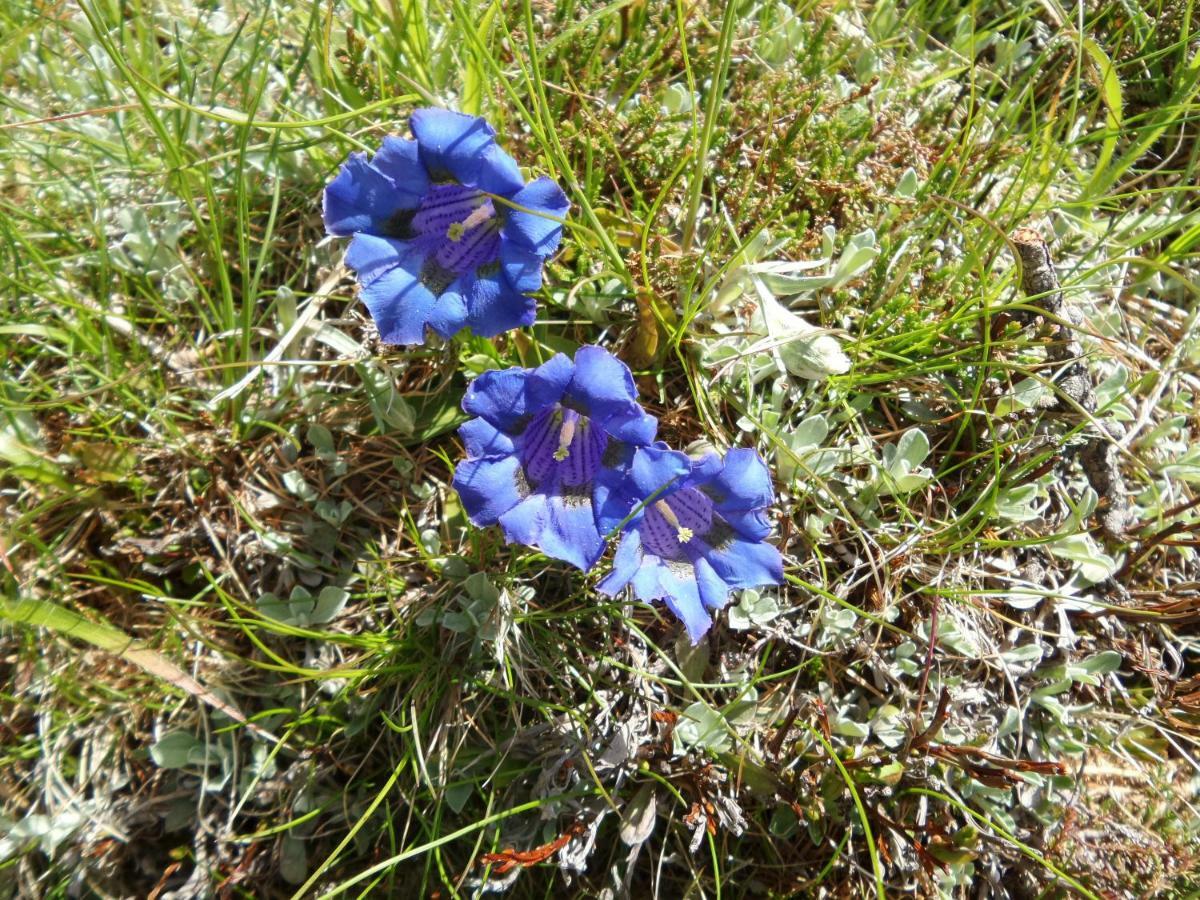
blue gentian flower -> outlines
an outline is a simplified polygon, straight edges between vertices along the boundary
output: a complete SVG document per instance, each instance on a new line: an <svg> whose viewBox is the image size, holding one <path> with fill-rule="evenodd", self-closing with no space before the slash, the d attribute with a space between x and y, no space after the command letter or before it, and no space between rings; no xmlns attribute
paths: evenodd
<svg viewBox="0 0 1200 900"><path fill-rule="evenodd" d="M469 457L457 466L453 483L472 522L481 527L499 523L508 541L526 544L587 571L596 563L604 550L604 537L632 511L637 499L621 489L636 449L653 442L658 422L639 406L631 373L626 365L598 346L583 346L572 360L560 353L536 369L514 368L485 372L468 386L462 405L474 417L459 429Z"/></svg>
<svg viewBox="0 0 1200 900"><path fill-rule="evenodd" d="M682 620L693 643L697 642L712 625L710 611L725 607L729 590L783 582L782 557L777 549L764 541L772 529L765 512L774 499L770 475L760 456L752 449L732 449L722 459L713 452L697 460L659 445L637 449L624 490L635 493L640 508L625 526L614 560L614 570L598 584L598 590L612 597L628 584L641 601L662 600Z"/></svg>
<svg viewBox="0 0 1200 900"><path fill-rule="evenodd" d="M556 182L543 176L527 184L513 159L494 142L495 131L483 118L435 108L415 110L410 121L415 140L387 136L371 160L364 152L353 153L324 192L324 221L329 235L352 236L345 263L357 273L363 298L386 343L423 344L428 326L445 338L465 327L486 338L534 322L536 302L528 294L540 288L543 262L557 249L561 235L560 220L570 205ZM521 210L494 201L492 195L506 199Z"/></svg>

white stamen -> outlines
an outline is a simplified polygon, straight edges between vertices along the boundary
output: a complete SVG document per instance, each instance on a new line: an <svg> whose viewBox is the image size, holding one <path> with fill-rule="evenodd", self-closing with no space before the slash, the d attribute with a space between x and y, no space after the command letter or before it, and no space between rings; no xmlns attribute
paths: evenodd
<svg viewBox="0 0 1200 900"><path fill-rule="evenodd" d="M670 526L676 529L676 536L678 541L682 544L686 543L694 537L694 533L691 529L681 525L675 513L665 500L659 500L655 502L654 507Z"/></svg>

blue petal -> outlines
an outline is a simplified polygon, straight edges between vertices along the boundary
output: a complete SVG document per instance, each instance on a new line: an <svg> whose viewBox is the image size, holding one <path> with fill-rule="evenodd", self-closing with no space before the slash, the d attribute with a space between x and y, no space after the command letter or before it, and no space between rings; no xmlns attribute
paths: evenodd
<svg viewBox="0 0 1200 900"><path fill-rule="evenodd" d="M364 231L380 231L401 206L404 198L398 194L392 181L369 164L365 153L358 152L351 154L334 179L325 189L323 197L323 216L327 232L332 235L345 236Z"/></svg>
<svg viewBox="0 0 1200 900"><path fill-rule="evenodd" d="M459 433L469 457L510 455L516 452L512 439L482 418L477 417L466 421L459 429Z"/></svg>
<svg viewBox="0 0 1200 900"><path fill-rule="evenodd" d="M469 414L481 417L499 430L511 433L522 417L537 410L526 409L526 385L532 370L516 367L503 370L491 370L482 373L469 384L462 400L462 408Z"/></svg>
<svg viewBox="0 0 1200 900"><path fill-rule="evenodd" d="M467 321L468 315L467 308L458 294L448 291L440 296L432 310L427 324L432 328L442 337L448 339L460 330Z"/></svg>
<svg viewBox="0 0 1200 900"><path fill-rule="evenodd" d="M644 557L639 536L636 531L626 531L621 539L614 557L612 571L596 585L596 590L608 596L614 596L630 582L643 564Z"/></svg>
<svg viewBox="0 0 1200 900"><path fill-rule="evenodd" d="M642 600L662 600L683 623L693 644L697 643L710 628L712 621L700 597L700 591L693 567L668 564L656 557L647 557L633 579L634 593Z"/></svg>
<svg viewBox="0 0 1200 900"><path fill-rule="evenodd" d="M760 541L751 541L734 536L721 546L711 549L703 555L716 574L731 588L751 588L771 584L781 584L783 580L783 569L781 553L773 545Z"/></svg>
<svg viewBox="0 0 1200 900"><path fill-rule="evenodd" d="M560 401L575 372L575 366L571 359L559 353L531 372L527 387L527 404L532 409L540 409Z"/></svg>
<svg viewBox="0 0 1200 900"><path fill-rule="evenodd" d="M473 275L465 276L466 322L474 334L484 337L491 337L512 329L531 325L536 317L536 302L533 298L514 291L503 277L498 274L493 277L480 278Z"/></svg>
<svg viewBox="0 0 1200 900"><path fill-rule="evenodd" d="M481 157L492 144L495 132L484 119L442 109L428 108L415 110L411 118L411 127L419 147L420 157L434 181L443 181L450 177L462 184L475 187L482 165Z"/></svg>
<svg viewBox="0 0 1200 900"><path fill-rule="evenodd" d="M471 521L478 526L487 526L495 523L522 500L520 486L522 482L519 469L519 461L513 456L497 459L469 459L462 462L456 467L453 484Z"/></svg>
<svg viewBox="0 0 1200 900"><path fill-rule="evenodd" d="M547 555L567 562L585 571L591 568L603 553L604 541L597 531L590 501L570 501L558 496L549 496L539 493L532 495L500 517L500 523L508 540L535 547Z"/></svg>
<svg viewBox="0 0 1200 900"><path fill-rule="evenodd" d="M528 184L511 198L513 203L525 208L528 212L505 208L506 221L504 227L504 234L515 242L544 257L551 255L557 249L561 236L562 224L549 216L563 219L569 208L569 202L559 186L552 180L543 176Z"/></svg>
<svg viewBox="0 0 1200 900"><path fill-rule="evenodd" d="M641 447L635 454L630 474L631 480L639 493L641 499L645 499L664 487L686 476L691 470L691 461L684 453L665 449L665 446Z"/></svg>
<svg viewBox="0 0 1200 900"><path fill-rule="evenodd" d="M598 529L606 536L628 518L643 498L631 486L628 474L634 451L632 445L618 442L615 448L610 440L606 455L619 455L615 463L599 470L594 479L593 503L596 511ZM640 512L629 521L626 527L631 532Z"/></svg>
<svg viewBox="0 0 1200 900"><path fill-rule="evenodd" d="M359 233L355 236L346 253L346 263L357 272L361 285L361 299L368 308L384 342L396 344L420 344L425 342L425 327L434 313L437 300L414 274L420 262L420 254L404 242Z"/></svg>
<svg viewBox="0 0 1200 900"><path fill-rule="evenodd" d="M749 448L735 448L726 452L722 469L702 488L713 500L719 510L753 510L771 505L775 499L769 470L757 452Z"/></svg>
<svg viewBox="0 0 1200 900"><path fill-rule="evenodd" d="M636 445L648 444L653 440L657 427L657 421L642 410L636 399L637 395L631 372L626 365L601 347L589 345L580 348L575 355L575 376L568 390L568 397L576 402L611 434Z"/></svg>
<svg viewBox="0 0 1200 900"><path fill-rule="evenodd" d="M719 514L742 536L752 541L761 541L772 533L773 527L765 510L733 511L722 509Z"/></svg>
<svg viewBox="0 0 1200 900"><path fill-rule="evenodd" d="M705 558L701 557L694 562L695 573L701 599L706 609L715 610L723 608L728 601L729 585L721 579Z"/></svg>
<svg viewBox="0 0 1200 900"><path fill-rule="evenodd" d="M371 167L391 180L397 201L396 209L415 209L431 186L428 174L420 161L417 142L394 136L387 136L383 140L380 148L371 161Z"/></svg>
<svg viewBox="0 0 1200 900"><path fill-rule="evenodd" d="M530 251L508 238L502 233L499 253L502 271L514 290L524 293L532 293L538 290L542 283L543 257Z"/></svg>
<svg viewBox="0 0 1200 900"><path fill-rule="evenodd" d="M519 192L525 186L525 181L516 163L510 155L494 143L481 154L477 179L475 186L486 192L507 197Z"/></svg>

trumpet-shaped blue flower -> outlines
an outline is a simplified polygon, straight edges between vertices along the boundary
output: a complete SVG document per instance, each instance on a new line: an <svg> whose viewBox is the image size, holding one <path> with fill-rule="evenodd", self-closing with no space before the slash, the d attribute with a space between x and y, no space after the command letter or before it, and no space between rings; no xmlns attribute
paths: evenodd
<svg viewBox="0 0 1200 900"><path fill-rule="evenodd" d="M543 261L557 249L568 201L556 182L543 176L527 184L513 159L494 142L495 131L481 118L441 109L418 109L410 119L415 140L386 136L377 154L353 153L324 192L324 221L329 235L352 236L345 263L357 273L363 298L385 342L403 344L423 344L427 326L446 338L465 326L478 335L491 336L535 321L535 301L528 295L540 287Z"/></svg>
<svg viewBox="0 0 1200 900"><path fill-rule="evenodd" d="M536 369L513 368L483 373L469 385L462 404L465 411L475 416L459 429L469 457L457 466L453 483L472 522L481 527L499 523L507 541L526 544L587 571L604 551L604 536L626 518L637 500L621 488L636 449L653 441L658 423L640 407L629 368L598 346L583 346L572 360L560 353Z"/></svg>
<svg viewBox="0 0 1200 900"><path fill-rule="evenodd" d="M637 449L624 490L636 494L636 504L644 504L625 526L615 557L613 571L597 585L600 591L611 596L629 584L641 601L663 600L683 622L693 643L698 641L712 625L710 611L725 607L729 590L782 583L782 560L778 549L764 541L772 529L765 512L774 499L769 472L759 455L751 449L732 449L722 459L713 453L698 460L660 446Z"/></svg>

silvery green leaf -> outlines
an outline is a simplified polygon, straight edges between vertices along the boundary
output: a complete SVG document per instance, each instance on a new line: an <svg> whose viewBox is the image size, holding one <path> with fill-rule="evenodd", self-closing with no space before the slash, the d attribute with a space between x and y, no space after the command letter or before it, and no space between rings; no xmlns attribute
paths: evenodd
<svg viewBox="0 0 1200 900"><path fill-rule="evenodd" d="M915 197L920 185L920 180L915 170L911 166L904 171L896 185L895 190L896 196L902 199L911 199Z"/></svg>
<svg viewBox="0 0 1200 900"><path fill-rule="evenodd" d="M995 512L998 517L1014 522L1024 522L1037 518L1039 511L1035 505L1040 488L1036 483L1030 483L999 491L995 503Z"/></svg>
<svg viewBox="0 0 1200 900"><path fill-rule="evenodd" d="M805 418L794 428L788 438L788 443L791 448L796 451L818 447L823 443L829 432L829 423L823 415L816 414Z"/></svg>
<svg viewBox="0 0 1200 900"><path fill-rule="evenodd" d="M346 357L355 359L362 358L366 352L364 347L350 336L327 323L321 323L314 336L315 340L322 343Z"/></svg>
<svg viewBox="0 0 1200 900"><path fill-rule="evenodd" d="M729 749L732 745L723 716L702 702L698 701L688 706L680 716L673 734L678 748L686 750L695 747L702 747L713 753L718 753Z"/></svg>
<svg viewBox="0 0 1200 900"><path fill-rule="evenodd" d="M306 436L308 442L322 459L327 461L335 456L334 442L332 434L328 428L318 423L314 423L307 429Z"/></svg>
<svg viewBox="0 0 1200 900"><path fill-rule="evenodd" d="M298 603L293 599L283 599L278 597L273 593L267 592L260 596L257 602L257 608L262 615L284 624L299 626L307 625L308 613L311 609L312 603L311 598L301 598Z"/></svg>
<svg viewBox="0 0 1200 900"><path fill-rule="evenodd" d="M845 737L860 739L868 737L870 732L868 726L843 717L839 715L831 721L830 726L833 733Z"/></svg>
<svg viewBox="0 0 1200 900"><path fill-rule="evenodd" d="M1077 533L1062 537L1046 545L1051 553L1062 558L1069 559L1078 564L1080 575L1088 582L1095 583L1103 580L1112 574L1117 568L1116 560L1102 551L1092 538L1087 533Z"/></svg>
<svg viewBox="0 0 1200 900"><path fill-rule="evenodd" d="M870 266L880 251L876 244L876 237L873 230L866 229L850 238L834 270L831 287L837 289L855 278Z"/></svg>
<svg viewBox="0 0 1200 900"><path fill-rule="evenodd" d="M744 590L737 606L730 608L728 621L730 627L736 630L745 630L755 626L763 626L779 616L781 612L777 598L771 595L761 595L757 590Z"/></svg>
<svg viewBox="0 0 1200 900"><path fill-rule="evenodd" d="M300 472L296 470L288 470L280 477L288 491L299 499L309 503L316 500L318 496L316 491L311 487Z"/></svg>
<svg viewBox="0 0 1200 900"><path fill-rule="evenodd" d="M620 838L628 846L637 846L645 842L654 830L657 814L657 803L655 785L651 782L644 782L631 800L624 808L621 815Z"/></svg>
<svg viewBox="0 0 1200 900"><path fill-rule="evenodd" d="M790 296L823 288L831 283L833 275L827 271L815 271L828 269L831 261L827 258L814 260L796 261L779 260L756 263L745 266L743 272L757 277L775 296Z"/></svg>
<svg viewBox="0 0 1200 900"><path fill-rule="evenodd" d="M461 813L466 804L474 792L474 784L468 781L449 785L445 790L443 795L448 805L456 814Z"/></svg>
<svg viewBox="0 0 1200 900"><path fill-rule="evenodd" d="M280 851L279 872L281 877L290 884L299 884L304 882L307 876L307 856L304 842L290 832L286 832L281 841Z"/></svg>
<svg viewBox="0 0 1200 900"><path fill-rule="evenodd" d="M905 464L905 471L897 474L904 474L917 468L928 457L930 450L930 443L928 438L920 428L911 428L901 436L896 446L895 456L897 460Z"/></svg>
<svg viewBox="0 0 1200 900"><path fill-rule="evenodd" d="M997 737L1002 737L1017 731L1020 715L1018 709L1014 706L1006 706L1003 719L997 731Z"/></svg>
<svg viewBox="0 0 1200 900"><path fill-rule="evenodd" d="M452 611L444 614L441 618L441 624L446 628L454 632L464 634L474 632L476 625L475 621L462 612Z"/></svg>
<svg viewBox="0 0 1200 900"><path fill-rule="evenodd" d="M1160 467L1163 473L1175 479L1190 484L1200 484L1200 444L1198 444L1169 463Z"/></svg>
<svg viewBox="0 0 1200 900"><path fill-rule="evenodd" d="M310 618L313 624L325 624L333 620L340 611L344 608L349 597L349 592L337 585L327 585L321 590L316 599Z"/></svg>
<svg viewBox="0 0 1200 900"><path fill-rule="evenodd" d="M478 601L489 609L493 607L500 601L500 590L490 581L485 573L475 572L466 578L464 582L464 588L468 596L473 600Z"/></svg>
<svg viewBox="0 0 1200 900"><path fill-rule="evenodd" d="M409 404L395 389L391 375L383 366L365 361L354 366L360 377L368 395L370 407L383 433L394 432L404 435L411 435L415 422L414 414Z"/></svg>
<svg viewBox="0 0 1200 900"><path fill-rule="evenodd" d="M994 415L998 417L1025 410L1036 408L1051 394L1051 389L1041 382L1032 378L1024 378L1017 382L1010 392L998 398L994 410Z"/></svg>
<svg viewBox="0 0 1200 900"><path fill-rule="evenodd" d="M1012 648L1003 652L1001 656L1007 662L1017 664L1037 663L1043 658L1043 650L1041 645L1035 642Z"/></svg>
<svg viewBox="0 0 1200 900"><path fill-rule="evenodd" d="M1123 657L1119 652L1114 650L1106 650L1089 657L1079 664L1082 669L1093 675L1106 674L1117 671L1121 666Z"/></svg>
<svg viewBox="0 0 1200 900"><path fill-rule="evenodd" d="M812 325L780 304L761 282L756 282L759 289L759 312L766 337L754 346L759 349L775 351L790 374L801 378L818 379L847 372L851 364L837 339L826 330Z"/></svg>
<svg viewBox="0 0 1200 900"><path fill-rule="evenodd" d="M693 646L687 635L683 632L676 641L675 648L677 663L684 677L691 682L698 682L702 680L709 663L709 644L706 636Z"/></svg>
<svg viewBox="0 0 1200 900"><path fill-rule="evenodd" d="M149 749L150 756L159 767L166 769L173 769L182 768L189 765L193 751L204 746L191 733L183 731L171 731L154 743Z"/></svg>
<svg viewBox="0 0 1200 900"><path fill-rule="evenodd" d="M895 445L885 445L883 451L885 474L876 487L881 495L896 494L901 495L909 493L923 485L932 478L932 472L925 468L918 468L920 463L927 458L930 448L929 440L920 428L911 428L903 434Z"/></svg>

